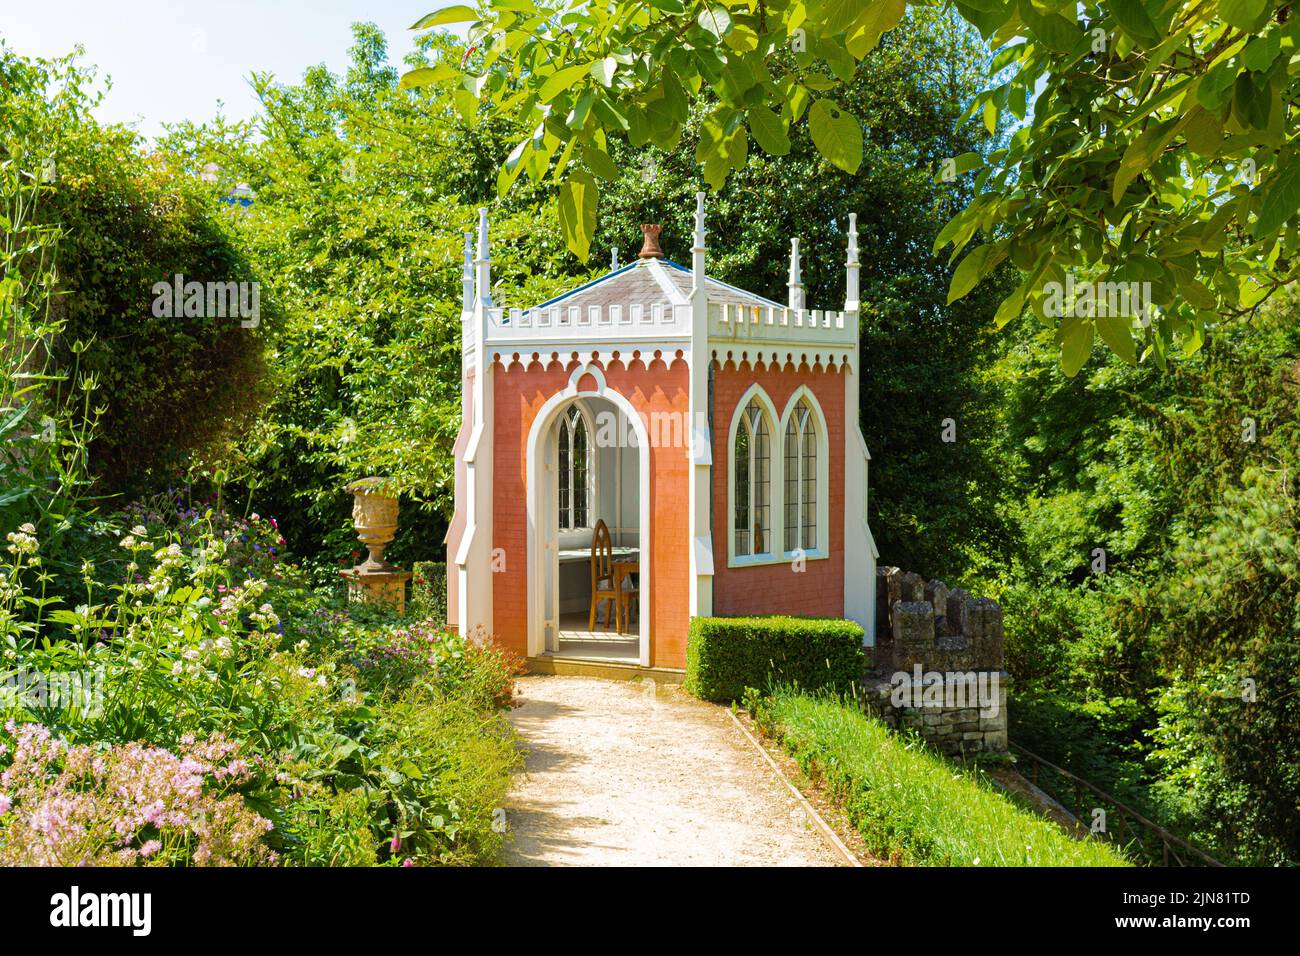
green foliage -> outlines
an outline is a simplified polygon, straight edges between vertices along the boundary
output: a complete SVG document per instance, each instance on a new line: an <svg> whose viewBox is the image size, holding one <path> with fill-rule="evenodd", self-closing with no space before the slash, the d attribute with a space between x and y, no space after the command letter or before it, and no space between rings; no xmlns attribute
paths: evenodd
<svg viewBox="0 0 1300 956"><path fill-rule="evenodd" d="M764 689L777 683L789 683L810 691L826 688L845 692L861 680L865 665L862 628L847 620L772 616L766 617L711 618L697 617L691 620L687 651L685 688L702 699L725 703L743 698L746 687Z"/></svg>
<svg viewBox="0 0 1300 956"><path fill-rule="evenodd" d="M196 173L210 161L221 165L222 188L246 181L256 196L252 206L229 222L276 312L261 327L268 348L268 400L244 440L207 467L226 469L234 483L281 519L294 552L304 556L320 581L331 579L357 548L344 484L368 474L386 475L404 498L402 530L388 554L396 562L430 558L439 552L451 509L453 446L460 424L460 304L464 232L476 228L476 204L489 202L493 172L483 169L496 135L492 127L470 132L450 97L402 90L387 59L383 36L371 25L358 25L346 77L313 67L297 85L281 85L268 76L254 77L265 116L258 124L178 124L161 146L172 161ZM512 294L540 302L558 290L562 248L539 223L536 205L492 211L493 281ZM429 63L455 55L441 38L426 49Z"/></svg>
<svg viewBox="0 0 1300 956"><path fill-rule="evenodd" d="M1297 278L1296 236L1285 229L1300 209L1300 153L1294 147L1295 121L1287 105L1294 96L1297 72L1290 61L1298 29L1284 0L1175 6L1155 0L959 3L952 6L954 25L976 29L994 51L985 89L970 100L965 117L979 117L990 133L1009 122L1019 126L1007 144L973 168L977 195L940 235L934 251L952 244L951 261L982 235L952 276L949 299L960 299L1009 260L1024 280L1005 298L1004 322L1028 305L1055 330L1064 368L1073 375L1086 358L1095 334L1124 359L1150 358L1162 367L1174 347L1194 352L1221 318L1244 314ZM772 156L785 154L794 130L806 122L811 140L826 159L851 174L860 170L864 117L843 100L844 88L909 12L904 0L804 0L763 4L644 4L627 0L592 7L558 0L488 0L476 12L460 6L420 19L412 29L468 20L471 56L457 69L411 71L409 85L445 84L492 116L512 119L522 135L504 169L563 175L576 147L604 152L615 138L673 150L687 125L687 97L709 93L695 162L715 190L750 161L749 137ZM1045 317L1043 298L1073 270L1093 280L1151 282L1158 315L1142 329L1093 314ZM559 216L569 248L585 259L593 237L593 215L564 215ZM941 174L944 157L933 157L930 168ZM933 5L918 1L910 16Z"/></svg>
<svg viewBox="0 0 1300 956"><path fill-rule="evenodd" d="M834 800L842 806L871 851L901 865L973 866L1124 866L1129 862L1109 845L1091 839L1073 840L1053 824L1017 806L997 791L978 768L958 770L948 761L891 733L883 724L863 714L857 704L780 689L769 698L756 700L755 718L766 731L779 739L808 775L825 781Z"/></svg>
<svg viewBox="0 0 1300 956"><path fill-rule="evenodd" d="M190 456L208 453L235 434L257 405L262 351L254 330L241 328L237 318L155 314L153 285L182 273L187 281L250 282L249 270L229 235L230 207L221 204L214 189L143 151L138 135L123 127L98 125L88 112L96 101L85 90L94 75L70 59L49 64L32 63L7 52L0 53L0 108L8 128L26 129L21 163L43 186L37 221L60 231L58 286L52 303L60 334L48 340L51 371L73 387L78 381L94 383L93 414L81 413L72 422L83 426L89 417L99 424L89 454L100 491L138 490L146 480L174 472Z"/></svg>
<svg viewBox="0 0 1300 956"><path fill-rule="evenodd" d="M884 39L841 91L842 100L871 127L861 168L851 177L831 165L806 137L795 137L784 156L754 154L708 202L708 272L726 282L784 300L791 236L801 238L803 283L811 306L838 307L845 293L846 213L855 211L863 255L861 266L861 426L871 453L871 522L884 561L952 579L963 577L970 554L1000 553L1008 545L994 505L1003 464L987 452L996 431L997 384L984 373L999 351L992 329L997 281L952 306L943 298L951 273L942 261L925 254L948 216L958 209L968 187L936 184L925 167L933 160L990 148L985 131L955 121L978 86L981 46L941 17L914 15ZM592 249L602 261L616 248L624 262L639 242L641 222L664 224L661 240L670 259L688 262L695 192L706 185L692 165L706 108L693 104L678 145L670 151L609 142L618 178L602 184L602 211ZM957 427L956 443L941 441L943 422L951 417Z"/></svg>
<svg viewBox="0 0 1300 956"><path fill-rule="evenodd" d="M1224 860L1253 863L1300 859L1292 819L1300 791L1292 772L1296 732L1291 654L1296 632L1297 453L1297 346L1293 302L1263 310L1252 325L1225 327L1199 353L1163 374L1096 354L1073 380L1061 374L1048 333L1021 340L996 369L1007 395L1003 408L1005 442L998 453L1009 465L1005 509L1016 543L1011 564L988 563L982 588L1002 602L1006 614L1008 667L1018 677L1010 708L1013 739L1100 786ZM1258 701L1246 707L1240 698L1243 679L1252 679Z"/></svg>
<svg viewBox="0 0 1300 956"><path fill-rule="evenodd" d="M36 589L49 579L40 571L41 542L30 525L8 535L9 563L0 572L0 646L7 669L41 678L60 693L8 692L0 701L0 717L40 723L71 744L144 744L183 749L188 741L218 737L237 742L248 779L240 778L239 796L266 823L264 845L287 863L481 863L493 860L504 833L494 817L520 759L500 710L512 705L515 663L496 649L435 628L376 626L352 617L275 566L275 577L261 578L234 553L240 541L214 535L209 514L206 534L192 529L185 549L177 538L157 538L159 524L138 525L118 545L130 558L120 584L93 580L100 569L84 568L86 603L70 606L75 597ZM122 850L139 850L148 836L131 833ZM0 815L0 844L8 821Z"/></svg>
<svg viewBox="0 0 1300 956"><path fill-rule="evenodd" d="M447 563L420 561L412 563L412 613L425 620L447 621Z"/></svg>
<svg viewBox="0 0 1300 956"><path fill-rule="evenodd" d="M1176 348L1191 353L1224 318L1243 315L1297 279L1294 233L1285 228L1300 207L1294 149L1295 119L1286 105L1295 94L1296 72L1289 59L1298 30L1282 2L1183 6L1128 0L1059 8L1028 3L960 8L999 52L991 63L992 83L971 104L969 113L1011 113L1024 123L978 175L979 196L949 226L937 248L952 242L952 257L981 232L1021 271L1024 281L1016 294L1042 319L1045 285L1073 272L1100 281L1150 281L1157 314L1148 328L1132 328L1128 320L1113 326L1088 313L1061 322L1057 331L1067 370L1079 368L1095 329L1115 352L1133 362L1135 334L1143 356L1163 367Z"/></svg>

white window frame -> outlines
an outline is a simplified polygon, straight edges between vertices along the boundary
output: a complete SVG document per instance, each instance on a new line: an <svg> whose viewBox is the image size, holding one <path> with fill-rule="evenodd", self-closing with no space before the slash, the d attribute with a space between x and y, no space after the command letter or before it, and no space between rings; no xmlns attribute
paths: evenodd
<svg viewBox="0 0 1300 956"><path fill-rule="evenodd" d="M773 404L763 388L756 383L746 390L734 408L726 445L728 485L726 526L728 566L733 567L785 563L786 559L782 550L780 538L784 517L781 493L783 479L780 455L776 454L776 437L784 433L777 430L778 417ZM767 427L769 438L769 521L767 550L757 554L737 555L735 545L735 504L737 499L735 457L736 440L742 425L742 416L752 400L756 400Z"/></svg>
<svg viewBox="0 0 1300 956"><path fill-rule="evenodd" d="M810 560L829 558L829 441L826 419L814 392L806 385L800 385L790 396L780 420L781 448L781 532L783 539L785 532L785 433L791 419L801 399L810 407L810 419L816 443L817 468L816 483L816 497L817 547L803 551L803 557ZM784 560L794 560L799 542L794 542L794 547L786 548L791 543L782 541ZM802 468L802 447L799 461Z"/></svg>

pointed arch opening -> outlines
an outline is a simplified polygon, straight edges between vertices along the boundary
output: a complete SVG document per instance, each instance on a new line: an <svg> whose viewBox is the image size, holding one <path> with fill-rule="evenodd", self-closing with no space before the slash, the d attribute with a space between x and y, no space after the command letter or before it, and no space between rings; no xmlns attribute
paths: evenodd
<svg viewBox="0 0 1300 956"><path fill-rule="evenodd" d="M827 552L829 452L827 426L820 406L811 390L803 385L791 396L782 419L783 451L782 464L783 546L785 555L819 556Z"/></svg>
<svg viewBox="0 0 1300 956"><path fill-rule="evenodd" d="M761 388L755 384L741 399L734 414L729 433L729 556L732 564L767 561L780 554L773 521L774 464L773 448L777 420L770 400Z"/></svg>

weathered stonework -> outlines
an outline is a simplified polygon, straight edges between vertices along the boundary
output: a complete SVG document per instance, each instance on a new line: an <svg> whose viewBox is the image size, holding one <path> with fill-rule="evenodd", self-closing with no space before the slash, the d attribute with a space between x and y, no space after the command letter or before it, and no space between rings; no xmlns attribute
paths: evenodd
<svg viewBox="0 0 1300 956"><path fill-rule="evenodd" d="M385 492L385 480L375 476L350 483L345 489L354 495L353 520L359 539L369 550L369 558L356 568L342 570L340 574L347 582L349 603L381 603L390 605L400 613L404 612L406 585L413 575L383 560L383 551L394 538L397 527L399 503L395 495Z"/></svg>
<svg viewBox="0 0 1300 956"><path fill-rule="evenodd" d="M412 573L398 570L386 572L366 572L359 568L340 570L340 575L347 581L349 603L363 603L386 604L392 607L399 613L403 613L405 609L406 584L412 578Z"/></svg>
<svg viewBox="0 0 1300 956"><path fill-rule="evenodd" d="M950 589L940 580L924 581L919 574L881 567L877 573L877 633L882 637L875 649L874 668L865 681L866 707L893 727L913 730L948 755L1007 752L1006 690L1010 679L1003 669L1003 628L1001 607L989 598L975 598L960 588Z"/></svg>

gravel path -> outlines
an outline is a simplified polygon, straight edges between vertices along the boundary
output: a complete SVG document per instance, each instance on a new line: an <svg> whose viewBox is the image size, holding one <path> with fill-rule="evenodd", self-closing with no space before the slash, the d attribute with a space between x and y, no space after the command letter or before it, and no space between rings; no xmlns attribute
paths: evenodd
<svg viewBox="0 0 1300 956"><path fill-rule="evenodd" d="M534 676L521 679L522 704L509 717L528 747L527 767L508 801L507 815L513 836L504 858L511 865L705 866L842 865L842 860L824 841L791 794L721 708L695 700L674 685L561 676Z"/></svg>

